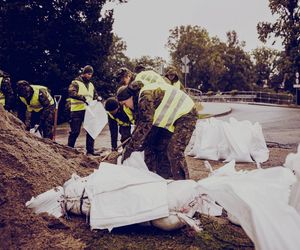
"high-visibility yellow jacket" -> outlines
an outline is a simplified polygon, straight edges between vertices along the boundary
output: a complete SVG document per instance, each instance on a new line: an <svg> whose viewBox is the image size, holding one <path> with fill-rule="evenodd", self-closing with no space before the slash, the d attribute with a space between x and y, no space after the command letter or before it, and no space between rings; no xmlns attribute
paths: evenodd
<svg viewBox="0 0 300 250"><path fill-rule="evenodd" d="M39 92L42 88L43 89L47 90L47 96L49 100L51 105L55 104L54 103L54 101L52 97L49 93L47 89L47 87L38 85L30 85L33 89L33 95L29 103L28 104L26 100L24 97L20 97L20 100L26 105L27 109L27 111L31 112L33 111L38 112L42 110L43 108L39 100Z"/></svg>
<svg viewBox="0 0 300 250"><path fill-rule="evenodd" d="M182 84L181 83L179 79L177 82L176 80L176 82L172 84L176 89L181 89Z"/></svg>
<svg viewBox="0 0 300 250"><path fill-rule="evenodd" d="M153 90L159 88L165 91L164 97L159 105L156 109L154 114L153 123L155 126L167 129L171 132L174 132L174 124L177 119L186 114L190 112L194 106L194 102L187 94L180 90L168 84L160 84L154 83L146 85L141 89L140 94L144 91L149 90Z"/></svg>
<svg viewBox="0 0 300 250"><path fill-rule="evenodd" d="M93 100L94 94L94 89L95 91L94 85L90 82L88 83L88 87L82 82L77 80L73 80L78 84L78 95L83 95L86 99L87 102L89 102ZM71 111L78 111L85 110L86 108L86 106L84 102L73 98L69 98L71 107Z"/></svg>
<svg viewBox="0 0 300 250"><path fill-rule="evenodd" d="M132 112L133 111L129 110L131 109L125 106L122 106L124 112L125 112L129 119L130 123L126 122L123 121L115 117L109 112L108 113L108 114L110 117L111 118L117 122L120 126L131 126L131 124L134 124L134 120Z"/></svg>
<svg viewBox="0 0 300 250"><path fill-rule="evenodd" d="M159 74L156 72L152 70L145 70L147 71L143 71L137 74L135 78L135 81L140 81L145 85L152 83L167 83L163 77Z"/></svg>
<svg viewBox="0 0 300 250"><path fill-rule="evenodd" d="M3 77L0 77L0 105L3 105L4 107L5 103L5 97L2 91L1 92L1 87L3 79Z"/></svg>

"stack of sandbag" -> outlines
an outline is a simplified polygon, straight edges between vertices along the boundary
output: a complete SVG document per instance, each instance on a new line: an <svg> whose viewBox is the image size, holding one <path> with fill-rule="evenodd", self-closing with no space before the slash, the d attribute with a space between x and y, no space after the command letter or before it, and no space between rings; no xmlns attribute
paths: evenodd
<svg viewBox="0 0 300 250"><path fill-rule="evenodd" d="M289 204L295 208L299 214L300 216L300 145L298 145L298 148L297 153L292 153L288 154L285 161L284 166L292 170L295 175L297 179L296 183L292 186L290 197Z"/></svg>
<svg viewBox="0 0 300 250"><path fill-rule="evenodd" d="M282 167L277 167L265 169L258 169L250 171L236 171L234 165L234 160L223 167L212 173L208 178L198 181L198 189L199 193L205 193L223 207L234 221L233 222L241 225L247 234L254 243L256 249L298 249L300 244L300 216L293 207L289 205L289 201L290 187L296 182L296 178L289 169Z"/></svg>
<svg viewBox="0 0 300 250"><path fill-rule="evenodd" d="M252 124L248 121L238 121L231 117L228 122L218 120L214 118L211 118L204 121L199 121L196 126L196 134L194 144L192 149L189 153L190 156L194 156L196 158L212 160L223 160L227 162L234 160L238 162L253 162L253 160L260 163L268 160L269 154L263 134L262 129L259 123Z"/></svg>

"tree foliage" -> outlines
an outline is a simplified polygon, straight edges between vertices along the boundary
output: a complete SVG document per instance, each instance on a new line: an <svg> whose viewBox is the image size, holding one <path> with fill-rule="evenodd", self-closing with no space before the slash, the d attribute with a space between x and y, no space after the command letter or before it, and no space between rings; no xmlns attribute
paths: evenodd
<svg viewBox="0 0 300 250"><path fill-rule="evenodd" d="M107 0L55 0L51 1L45 0L0 0L1 4L0 13L0 29L1 33L0 46L0 67L11 74L14 82L21 79L25 79L33 83L46 85L55 93L62 93L67 87L72 79L78 74L78 70L84 65L89 64L93 66L95 71L95 78L94 79L96 87L101 94L103 83L107 78L108 72L105 71L104 63L109 54L109 49L113 41L112 28L113 20L113 11L107 11L101 16L101 11Z"/></svg>
<svg viewBox="0 0 300 250"><path fill-rule="evenodd" d="M227 91L233 89L237 89L241 90L248 89L253 77L253 66L249 55L243 50L244 42L239 42L238 37L235 31L228 32L227 35L228 39L227 43L222 42L216 37L211 38L206 30L198 26L189 26L184 26L176 27L170 31L167 46L169 49L173 63L177 68L181 68L182 63L181 58L185 55L187 55L191 61L189 65L190 67L190 72L188 75L188 87L196 88L200 85L202 85L202 91L215 90Z"/></svg>
<svg viewBox="0 0 300 250"><path fill-rule="evenodd" d="M266 22L260 22L257 26L259 37L261 41L265 42L273 37L279 37L283 39L283 44L285 49L284 62L283 66L280 70L283 72L282 75L286 75L286 79L287 89L291 90L294 82L295 76L295 72L300 71L300 0L269 0L269 6L273 15L275 15L278 17L274 23Z"/></svg>

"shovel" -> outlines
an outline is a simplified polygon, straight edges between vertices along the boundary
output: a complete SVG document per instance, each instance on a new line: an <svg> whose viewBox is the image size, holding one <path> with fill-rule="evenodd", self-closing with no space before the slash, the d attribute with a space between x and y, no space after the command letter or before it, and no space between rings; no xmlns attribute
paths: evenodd
<svg viewBox="0 0 300 250"><path fill-rule="evenodd" d="M54 95L55 106L54 121L53 136L52 140L55 141L56 133L57 124L58 116L58 110L59 104L61 100L61 97L63 96L59 95Z"/></svg>
<svg viewBox="0 0 300 250"><path fill-rule="evenodd" d="M116 148L117 150L121 147L125 145L131 138L130 136L129 138L128 138L124 141ZM109 153L101 159L101 162L107 159L107 157L108 159L110 155L114 153L115 152L111 152ZM119 157L122 153L123 152L117 152L117 157Z"/></svg>

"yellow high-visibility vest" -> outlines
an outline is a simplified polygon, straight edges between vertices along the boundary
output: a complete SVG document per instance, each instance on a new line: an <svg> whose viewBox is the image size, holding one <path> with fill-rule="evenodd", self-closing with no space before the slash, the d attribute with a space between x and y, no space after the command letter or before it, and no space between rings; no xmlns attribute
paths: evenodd
<svg viewBox="0 0 300 250"><path fill-rule="evenodd" d="M49 100L51 105L55 104L54 103L54 101L52 97L49 93L47 89L47 87L38 85L30 85L33 89L33 95L29 103L28 104L26 100L24 97L20 97L20 99L26 106L28 111L31 112L33 111L38 112L43 109L43 107L39 101L39 92L42 88L43 89L47 90L47 97Z"/></svg>
<svg viewBox="0 0 300 250"><path fill-rule="evenodd" d="M180 80L176 81L172 86L173 86L177 89L181 89L181 84Z"/></svg>
<svg viewBox="0 0 300 250"><path fill-rule="evenodd" d="M121 120L115 117L109 112L108 113L109 116L114 120L121 126L130 126L132 123L134 126L134 122L133 115L131 109L124 106L123 105L123 109L127 116L128 116L130 123L121 121Z"/></svg>
<svg viewBox="0 0 300 250"><path fill-rule="evenodd" d="M190 112L194 106L194 102L187 94L180 90L168 84L160 84L152 83L154 84L149 84L145 86L141 89L140 94L146 90L154 90L160 88L165 91L164 97L158 107L156 108L153 120L153 125L169 130L170 132L174 132L174 124L177 119L186 114Z"/></svg>
<svg viewBox="0 0 300 250"><path fill-rule="evenodd" d="M4 107L5 103L5 97L2 91L1 92L1 87L3 79L3 77L0 77L0 105L3 105Z"/></svg>
<svg viewBox="0 0 300 250"><path fill-rule="evenodd" d="M87 88L83 82L77 80L73 80L78 84L78 95L83 95L86 99L87 102L89 102L93 100L94 92L94 86L90 81ZM86 108L86 106L84 102L76 99L70 98L69 97L71 106L71 111L78 111L85 110Z"/></svg>
<svg viewBox="0 0 300 250"><path fill-rule="evenodd" d="M163 77L159 74L156 72L152 70L145 70L147 71L143 71L137 74L135 78L135 81L140 81L142 82L144 86L151 83L167 83Z"/></svg>

